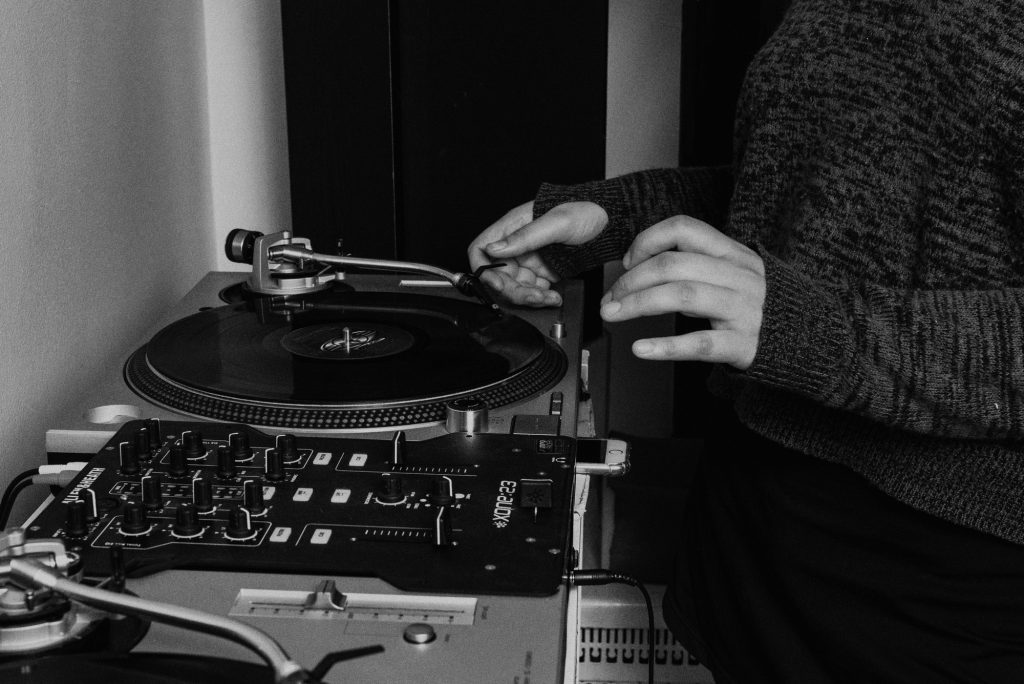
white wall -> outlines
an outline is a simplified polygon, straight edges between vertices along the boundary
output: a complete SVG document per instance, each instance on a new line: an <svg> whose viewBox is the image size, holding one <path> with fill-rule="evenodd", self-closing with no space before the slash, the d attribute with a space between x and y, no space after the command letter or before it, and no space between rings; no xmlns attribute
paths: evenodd
<svg viewBox="0 0 1024 684"><path fill-rule="evenodd" d="M0 487L20 471L44 461L44 433L60 415L74 410L89 384L118 370L125 354L155 319L216 265L221 246L218 222L277 224L287 213L287 184L279 167L283 140L283 103L252 84L258 81L283 99L278 2L250 0L243 2L96 0L0 0L0 253L0 270L4 282L0 339ZM260 195L273 210L241 211L269 184L274 190ZM250 51L255 42L265 46L269 57ZM231 74L207 74L207 62ZM216 92L208 107L208 83Z"/></svg>
<svg viewBox="0 0 1024 684"><path fill-rule="evenodd" d="M678 163L680 74L682 9L679 0L609 0L608 106L607 119L606 176L611 177L646 168L675 167ZM633 434L656 437L670 435L672 430L673 379L670 364L639 360L631 354L630 344L638 338L671 335L674 331L674 316L667 315L607 326L611 344L610 367L609 428ZM605 270L605 283L610 286L621 272L621 266L609 264Z"/></svg>
<svg viewBox="0 0 1024 684"><path fill-rule="evenodd" d="M275 0L205 0L205 26L208 96L210 120L210 159L214 238L217 244L217 270L249 270L246 266L229 262L221 248L230 229L244 228L267 233L291 229L284 72L280 4Z"/></svg>

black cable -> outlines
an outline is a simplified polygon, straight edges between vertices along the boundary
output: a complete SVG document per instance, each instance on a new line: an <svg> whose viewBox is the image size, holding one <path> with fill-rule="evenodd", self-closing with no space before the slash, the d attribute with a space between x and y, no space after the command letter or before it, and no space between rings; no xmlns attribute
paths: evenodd
<svg viewBox="0 0 1024 684"><path fill-rule="evenodd" d="M638 580L629 575L601 569L581 569L569 571L569 582L573 585L598 585L614 583L626 584L638 588L642 594L646 604L648 619L648 684L654 684L655 644L654 609L649 593L645 586Z"/></svg>
<svg viewBox="0 0 1024 684"><path fill-rule="evenodd" d="M15 477L7 487L0 502L0 531L6 528L13 509L16 498L23 490L32 484L32 478L40 474L38 467L23 472Z"/></svg>

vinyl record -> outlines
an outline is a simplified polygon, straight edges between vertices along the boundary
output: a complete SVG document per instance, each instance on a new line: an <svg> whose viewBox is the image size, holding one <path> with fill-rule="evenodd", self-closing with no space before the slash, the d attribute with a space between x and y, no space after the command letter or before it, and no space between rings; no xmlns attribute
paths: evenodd
<svg viewBox="0 0 1024 684"><path fill-rule="evenodd" d="M190 415L267 426L319 429L368 429L442 421L445 401L468 396L481 399L492 408L525 398L549 387L563 375L566 363L563 352L526 321L468 301L402 293L344 292L309 297L262 300L202 311L167 326L129 360L125 372L130 387L152 401Z"/></svg>

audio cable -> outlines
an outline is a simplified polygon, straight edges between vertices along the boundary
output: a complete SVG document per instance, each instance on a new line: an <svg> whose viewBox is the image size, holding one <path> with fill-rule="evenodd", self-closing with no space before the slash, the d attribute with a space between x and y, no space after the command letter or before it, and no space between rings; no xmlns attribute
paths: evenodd
<svg viewBox="0 0 1024 684"><path fill-rule="evenodd" d="M569 571L568 580L571 586L600 585L619 583L635 587L641 592L646 605L648 620L648 684L654 684L655 642L654 613L652 601L649 593L645 586L637 579L629 575L602 569L577 569Z"/></svg>
<svg viewBox="0 0 1024 684"><path fill-rule="evenodd" d="M15 501L19 494L28 487L35 484L63 487L69 484L74 478L87 464L83 462L72 462L64 464L44 465L24 471L16 476L7 487L0 502L0 530L5 529L8 525Z"/></svg>

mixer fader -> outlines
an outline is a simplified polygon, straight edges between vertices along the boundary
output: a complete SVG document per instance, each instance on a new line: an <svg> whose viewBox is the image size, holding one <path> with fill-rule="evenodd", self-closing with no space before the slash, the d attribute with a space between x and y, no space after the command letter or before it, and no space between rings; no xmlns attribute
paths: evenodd
<svg viewBox="0 0 1024 684"><path fill-rule="evenodd" d="M78 476L34 522L29 534L36 537L57 537L82 557L87 575L102 576L121 569L132 577L169 569L222 570L377 577L404 591L544 596L557 592L568 561L569 514L576 441L567 437L456 433L421 441L408 440L400 430L387 439L360 439L264 433L242 424L146 420L126 423Z"/></svg>

